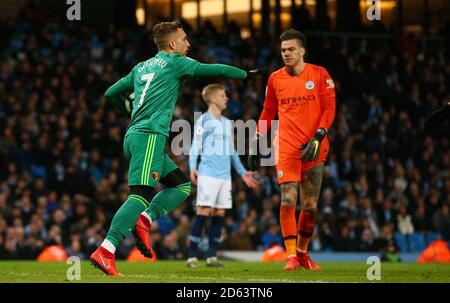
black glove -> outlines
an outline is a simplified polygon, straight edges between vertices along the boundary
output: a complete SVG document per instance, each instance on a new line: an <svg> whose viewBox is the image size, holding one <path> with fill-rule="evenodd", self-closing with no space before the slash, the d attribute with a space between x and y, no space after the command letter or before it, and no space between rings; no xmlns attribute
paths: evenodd
<svg viewBox="0 0 450 303"><path fill-rule="evenodd" d="M254 171L258 170L260 166L259 142L259 136L257 133L254 138L251 140L250 145L249 153L247 156L247 166L249 170Z"/></svg>
<svg viewBox="0 0 450 303"><path fill-rule="evenodd" d="M303 161L308 162L316 161L320 153L320 146L321 142L326 135L327 135L327 130L324 128L319 128L315 133L312 139L307 143L301 146L299 149L304 151L302 152L301 158Z"/></svg>
<svg viewBox="0 0 450 303"><path fill-rule="evenodd" d="M247 78L253 77L263 73L266 69L267 68L253 68L255 69L246 70L247 74Z"/></svg>

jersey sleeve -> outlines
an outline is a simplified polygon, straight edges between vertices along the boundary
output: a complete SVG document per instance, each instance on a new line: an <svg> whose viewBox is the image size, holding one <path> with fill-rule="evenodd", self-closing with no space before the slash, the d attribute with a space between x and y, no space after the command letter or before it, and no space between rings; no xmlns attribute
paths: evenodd
<svg viewBox="0 0 450 303"><path fill-rule="evenodd" d="M335 115L336 107L336 103L335 86L333 81L326 69L322 68L320 73L319 86L319 100L321 105L322 111L321 118L319 124L319 128L324 128L328 130L331 126L333 122Z"/></svg>
<svg viewBox="0 0 450 303"><path fill-rule="evenodd" d="M232 79L245 79L247 76L247 72L243 70L233 66L222 64L199 64L194 75L196 77L214 77L219 76Z"/></svg>
<svg viewBox="0 0 450 303"><path fill-rule="evenodd" d="M261 135L265 135L270 128L275 117L276 113L278 110L278 101L275 94L275 89L273 84L274 76L273 74L269 77L266 89L266 93L262 112L259 119L257 127L257 133Z"/></svg>
<svg viewBox="0 0 450 303"><path fill-rule="evenodd" d="M130 92L134 90L134 68L132 69L130 73L116 82L116 83L109 87L105 93L105 98L120 96L126 93Z"/></svg>
<svg viewBox="0 0 450 303"><path fill-rule="evenodd" d="M232 149L233 154L231 156L231 162L233 166L241 177L246 171L241 161L237 152L233 146L233 151Z"/></svg>
<svg viewBox="0 0 450 303"><path fill-rule="evenodd" d="M174 57L174 68L177 73L179 79L180 78L193 77L197 69L200 64L198 61L191 58L184 56L178 55Z"/></svg>
<svg viewBox="0 0 450 303"><path fill-rule="evenodd" d="M203 117L200 117L194 125L194 130L193 139L190 151L189 158L189 167L190 171L197 169L198 159L199 155L201 154L202 148L204 130L203 127Z"/></svg>
<svg viewBox="0 0 450 303"><path fill-rule="evenodd" d="M110 86L104 94L107 102L120 111L128 116L130 114L126 111L124 100L122 96L134 90L134 68L129 74Z"/></svg>

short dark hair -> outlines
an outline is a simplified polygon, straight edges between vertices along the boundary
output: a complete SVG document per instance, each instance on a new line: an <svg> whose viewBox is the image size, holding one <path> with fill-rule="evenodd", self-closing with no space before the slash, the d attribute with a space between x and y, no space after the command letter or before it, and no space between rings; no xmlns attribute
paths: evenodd
<svg viewBox="0 0 450 303"><path fill-rule="evenodd" d="M180 27L182 30L182 26L179 22L173 21L175 22L161 22L157 24L153 27L153 35L154 41L157 46L159 50L167 48L167 41L166 39L168 35L173 33L176 32Z"/></svg>
<svg viewBox="0 0 450 303"><path fill-rule="evenodd" d="M301 47L306 48L306 36L301 32L294 29L290 29L288 30L287 30L280 35L280 40L283 41L295 39L298 40L301 46Z"/></svg>

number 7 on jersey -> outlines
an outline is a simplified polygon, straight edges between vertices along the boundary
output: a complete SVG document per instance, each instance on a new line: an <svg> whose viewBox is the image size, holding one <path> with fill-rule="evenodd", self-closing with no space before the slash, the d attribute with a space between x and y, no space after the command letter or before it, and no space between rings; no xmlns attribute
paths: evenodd
<svg viewBox="0 0 450 303"><path fill-rule="evenodd" d="M145 80L146 82L146 83L142 92L139 103L138 102L138 107L139 109L142 105L144 100L144 98L149 87L151 82L153 79L155 75L155 72L151 73L150 73L142 75L141 80Z"/></svg>

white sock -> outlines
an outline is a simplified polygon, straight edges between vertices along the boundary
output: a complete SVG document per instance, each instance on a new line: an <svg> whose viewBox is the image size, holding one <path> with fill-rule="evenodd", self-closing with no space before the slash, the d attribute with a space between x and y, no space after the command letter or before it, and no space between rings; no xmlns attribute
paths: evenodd
<svg viewBox="0 0 450 303"><path fill-rule="evenodd" d="M148 215L148 213L144 211L140 214L142 215L148 219L150 223L151 225L152 223L151 217Z"/></svg>
<svg viewBox="0 0 450 303"><path fill-rule="evenodd" d="M109 240L105 239L104 240L101 245L104 248L113 254L115 254L116 248Z"/></svg>

